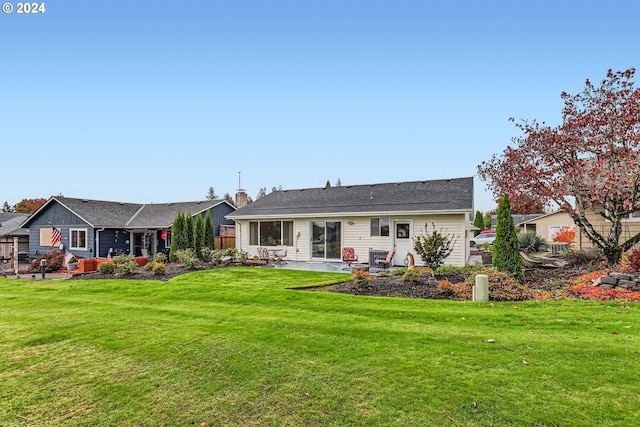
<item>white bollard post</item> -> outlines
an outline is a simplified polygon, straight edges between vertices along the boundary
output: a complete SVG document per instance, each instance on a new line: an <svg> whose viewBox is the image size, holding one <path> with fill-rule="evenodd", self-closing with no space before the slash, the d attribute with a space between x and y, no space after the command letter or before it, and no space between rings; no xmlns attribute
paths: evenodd
<svg viewBox="0 0 640 427"><path fill-rule="evenodd" d="M479 274L475 276L475 285L473 291L473 301L488 301L488 276L483 274Z"/></svg>

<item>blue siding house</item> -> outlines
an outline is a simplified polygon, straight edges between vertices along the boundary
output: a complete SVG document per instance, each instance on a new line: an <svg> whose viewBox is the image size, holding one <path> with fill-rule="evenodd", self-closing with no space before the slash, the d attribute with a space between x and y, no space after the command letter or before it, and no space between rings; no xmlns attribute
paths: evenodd
<svg viewBox="0 0 640 427"><path fill-rule="evenodd" d="M60 250L66 250L81 258L104 257L110 255L126 254L136 256L152 256L159 252L165 252L171 245L171 228L174 220L179 212L205 217L208 210L214 224L214 235L219 236L220 225L234 225L233 221L224 217L237 209L233 205L224 200L151 204L138 204L60 197L51 197L44 205L23 222L20 226L29 230L29 252L33 257ZM58 230L61 234L60 242L56 244L52 239Z"/></svg>

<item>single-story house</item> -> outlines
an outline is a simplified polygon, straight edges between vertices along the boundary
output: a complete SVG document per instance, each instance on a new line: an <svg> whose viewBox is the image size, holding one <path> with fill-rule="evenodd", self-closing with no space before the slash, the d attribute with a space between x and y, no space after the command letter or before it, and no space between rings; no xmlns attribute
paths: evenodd
<svg viewBox="0 0 640 427"><path fill-rule="evenodd" d="M580 228L576 226L572 218L564 211L559 210L536 217L521 224L523 231L528 231L535 230L537 235L541 237L551 244L555 235L561 228L573 228L575 231L575 237L572 246L578 250L586 249L594 247L593 243L581 232ZM640 211L629 215L629 219L623 219L622 226L622 231L620 241L627 240L640 232ZM590 211L587 214L587 218L597 231L605 236L609 231L610 227L610 223L600 216Z"/></svg>
<svg viewBox="0 0 640 427"><path fill-rule="evenodd" d="M529 214L528 215L512 214L513 222L514 220L514 225L524 231L524 224L529 224L529 229L526 231L535 231L535 223L534 219L545 214ZM497 225L497 215L491 215L491 229L496 229Z"/></svg>
<svg viewBox="0 0 640 427"><path fill-rule="evenodd" d="M392 265L403 266L408 252L414 253L416 265L423 265L421 259L414 251L414 238L432 233L434 227L444 235L450 235L455 241L453 251L445 262L454 265L464 265L468 259L470 231L473 209L473 177L464 178L288 190L275 191L249 204L237 203L238 210L226 216L236 222L236 249L249 253L249 257L257 256L258 247L285 247L287 255L284 259L299 261L341 261L342 248L354 248L359 262L370 263L371 255L396 250Z"/></svg>
<svg viewBox="0 0 640 427"><path fill-rule="evenodd" d="M171 227L178 213L190 213L194 219L196 215L202 215L203 220L208 210L214 225L214 235L219 235L221 225L233 225L233 221L224 217L235 210L235 206L224 200L213 200L190 202L140 204L72 198L56 196L49 199L45 204L22 223L21 227L28 229L29 235L29 253L33 256L45 254L62 248L81 258L106 257L110 255L126 254L136 256L153 256L159 252L166 252L171 243ZM53 244L53 240L60 231L60 244Z"/></svg>
<svg viewBox="0 0 640 427"><path fill-rule="evenodd" d="M14 251L14 242L17 237L18 249L19 254L23 252L26 254L28 252L29 234L27 230L20 228L20 226L30 214L10 213L0 213L0 261L7 261L12 259Z"/></svg>

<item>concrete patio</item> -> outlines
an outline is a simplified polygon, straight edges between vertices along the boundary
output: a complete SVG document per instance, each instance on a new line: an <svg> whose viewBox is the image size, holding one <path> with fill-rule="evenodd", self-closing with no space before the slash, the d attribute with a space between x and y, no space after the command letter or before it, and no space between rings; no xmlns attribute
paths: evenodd
<svg viewBox="0 0 640 427"><path fill-rule="evenodd" d="M330 272L351 274L351 268L347 263L337 262L309 261L285 261L281 263L271 264L271 267L280 269L301 270L324 272ZM369 274L376 274L384 270L381 268L369 267ZM391 267L386 270L389 271L400 267Z"/></svg>

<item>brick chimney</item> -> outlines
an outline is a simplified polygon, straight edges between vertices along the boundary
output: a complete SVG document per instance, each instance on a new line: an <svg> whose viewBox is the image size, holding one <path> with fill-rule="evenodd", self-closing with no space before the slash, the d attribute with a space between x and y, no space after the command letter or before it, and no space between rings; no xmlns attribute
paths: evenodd
<svg viewBox="0 0 640 427"><path fill-rule="evenodd" d="M236 200L236 208L239 209L247 205L248 203L248 196L245 190L243 189L238 189L236 195L235 202Z"/></svg>

